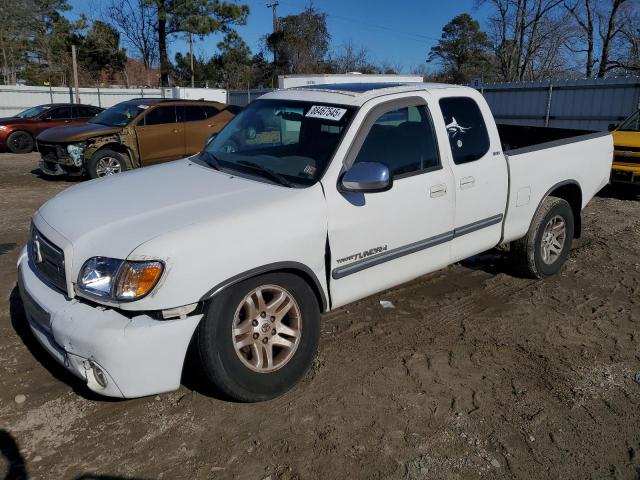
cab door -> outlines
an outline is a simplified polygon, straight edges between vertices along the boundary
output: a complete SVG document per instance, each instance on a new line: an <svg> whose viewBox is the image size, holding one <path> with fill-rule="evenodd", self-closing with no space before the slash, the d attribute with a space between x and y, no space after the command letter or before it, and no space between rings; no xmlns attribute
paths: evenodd
<svg viewBox="0 0 640 480"><path fill-rule="evenodd" d="M449 141L444 143L445 154L450 158L455 182L456 205L455 209L454 236L451 246L452 261L457 261L487 250L496 246L500 241L502 234L502 225L506 208L509 183L507 165L503 154L499 137L495 129L488 129L484 118L492 118L487 105L481 98L474 99L475 92L468 96L442 97L437 100Z"/></svg>
<svg viewBox="0 0 640 480"><path fill-rule="evenodd" d="M148 110L135 127L141 163L145 165L149 165L177 159L185 156L185 144L184 123L179 122L175 105L159 105L148 109Z"/></svg>
<svg viewBox="0 0 640 480"><path fill-rule="evenodd" d="M393 177L393 186L389 191L373 193L343 193L335 183L322 183L327 198L328 234L331 255L330 266L330 290L333 306L340 306L446 266L449 262L455 203L452 172L441 160L438 147L438 136L435 131L425 93L415 97L385 101L367 109L365 104L359 113L367 112L346 156L343 170L359 162L375 162L385 164ZM333 175L326 174L325 179L340 177L334 169L339 167L332 165ZM355 118L353 125L361 123Z"/></svg>
<svg viewBox="0 0 640 480"><path fill-rule="evenodd" d="M200 105L187 105L178 107L182 112L181 116L184 120L185 140L185 147L186 155L192 155L202 150L208 138L214 131L206 114L205 108Z"/></svg>

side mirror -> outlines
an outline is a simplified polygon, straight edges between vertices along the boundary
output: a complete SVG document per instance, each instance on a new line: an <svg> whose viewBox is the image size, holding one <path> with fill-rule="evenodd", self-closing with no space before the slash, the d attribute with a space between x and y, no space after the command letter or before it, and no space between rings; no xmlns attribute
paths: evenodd
<svg viewBox="0 0 640 480"><path fill-rule="evenodd" d="M339 182L339 191L346 192L371 193L387 191L392 187L393 181L388 167L382 163L372 162L360 162L355 164L347 171L342 176Z"/></svg>
<svg viewBox="0 0 640 480"><path fill-rule="evenodd" d="M614 130L618 126L614 123L610 123L608 126L608 131L610 131L610 132Z"/></svg>
<svg viewBox="0 0 640 480"><path fill-rule="evenodd" d="M44 116L46 117L42 117L41 120L46 121L51 121L52 119L52 117L50 116Z"/></svg>

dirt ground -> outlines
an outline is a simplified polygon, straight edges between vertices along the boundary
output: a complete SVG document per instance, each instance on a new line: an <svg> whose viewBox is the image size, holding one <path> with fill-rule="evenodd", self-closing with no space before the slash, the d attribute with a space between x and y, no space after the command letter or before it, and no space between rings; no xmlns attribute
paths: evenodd
<svg viewBox="0 0 640 480"><path fill-rule="evenodd" d="M485 478L640 479L640 200L632 194L615 192L596 197L584 213L584 237L576 245L563 274L541 282L511 277L505 255L491 252L324 316L319 357L304 381L284 397L261 404L236 404L203 395L195 378L173 393L135 400L119 401L99 399L49 358L30 336L16 292L16 262L21 246L27 241L30 216L44 201L75 182L46 180L36 175L36 155L0 155L0 461L0 478L12 468L14 478L240 479L381 478L408 479L462 479ZM380 300L391 301L396 308L382 308Z"/></svg>

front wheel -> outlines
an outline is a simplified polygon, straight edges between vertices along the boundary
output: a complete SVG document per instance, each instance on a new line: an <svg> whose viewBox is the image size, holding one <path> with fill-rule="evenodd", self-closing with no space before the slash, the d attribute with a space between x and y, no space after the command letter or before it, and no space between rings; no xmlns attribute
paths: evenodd
<svg viewBox="0 0 640 480"><path fill-rule="evenodd" d="M87 172L90 178L94 179L114 175L130 169L130 161L127 154L122 153L108 149L104 149L95 153L87 162Z"/></svg>
<svg viewBox="0 0 640 480"><path fill-rule="evenodd" d="M552 197L547 197L535 215L527 235L521 239L513 242L511 251L518 268L523 275L538 279L557 274L562 268L568 257L573 239L574 229L574 217L572 209L568 202L563 199Z"/></svg>
<svg viewBox="0 0 640 480"><path fill-rule="evenodd" d="M9 150L13 153L20 154L28 153L32 151L35 143L33 138L28 132L22 131L15 131L10 134L7 139L7 146Z"/></svg>
<svg viewBox="0 0 640 480"><path fill-rule="evenodd" d="M317 349L320 331L319 322L319 307L314 292L302 278L288 273L272 273L246 280L222 292L211 303L196 332L195 343L200 365L208 386L232 399L247 402L263 401L279 396L293 387L304 375L312 363Z"/></svg>

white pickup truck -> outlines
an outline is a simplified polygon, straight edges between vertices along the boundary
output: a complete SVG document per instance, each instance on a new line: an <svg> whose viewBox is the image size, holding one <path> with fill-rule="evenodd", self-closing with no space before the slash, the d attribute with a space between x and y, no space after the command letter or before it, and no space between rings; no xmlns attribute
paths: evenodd
<svg viewBox="0 0 640 480"><path fill-rule="evenodd" d="M31 331L52 356L99 394L131 398L178 389L188 348L197 360L203 384L239 401L261 401L282 394L298 382L312 362L318 345L320 314L415 278L501 244L507 246L524 275L540 278L558 273L567 258L573 238L579 236L581 210L608 181L614 151L610 134L591 134L528 146L541 133L505 126L502 140L487 103L477 91L463 87L433 84L339 84L277 91L263 96L237 115L198 155L183 160L87 182L65 190L42 206L33 217L31 238L18 260L19 286Z"/></svg>

